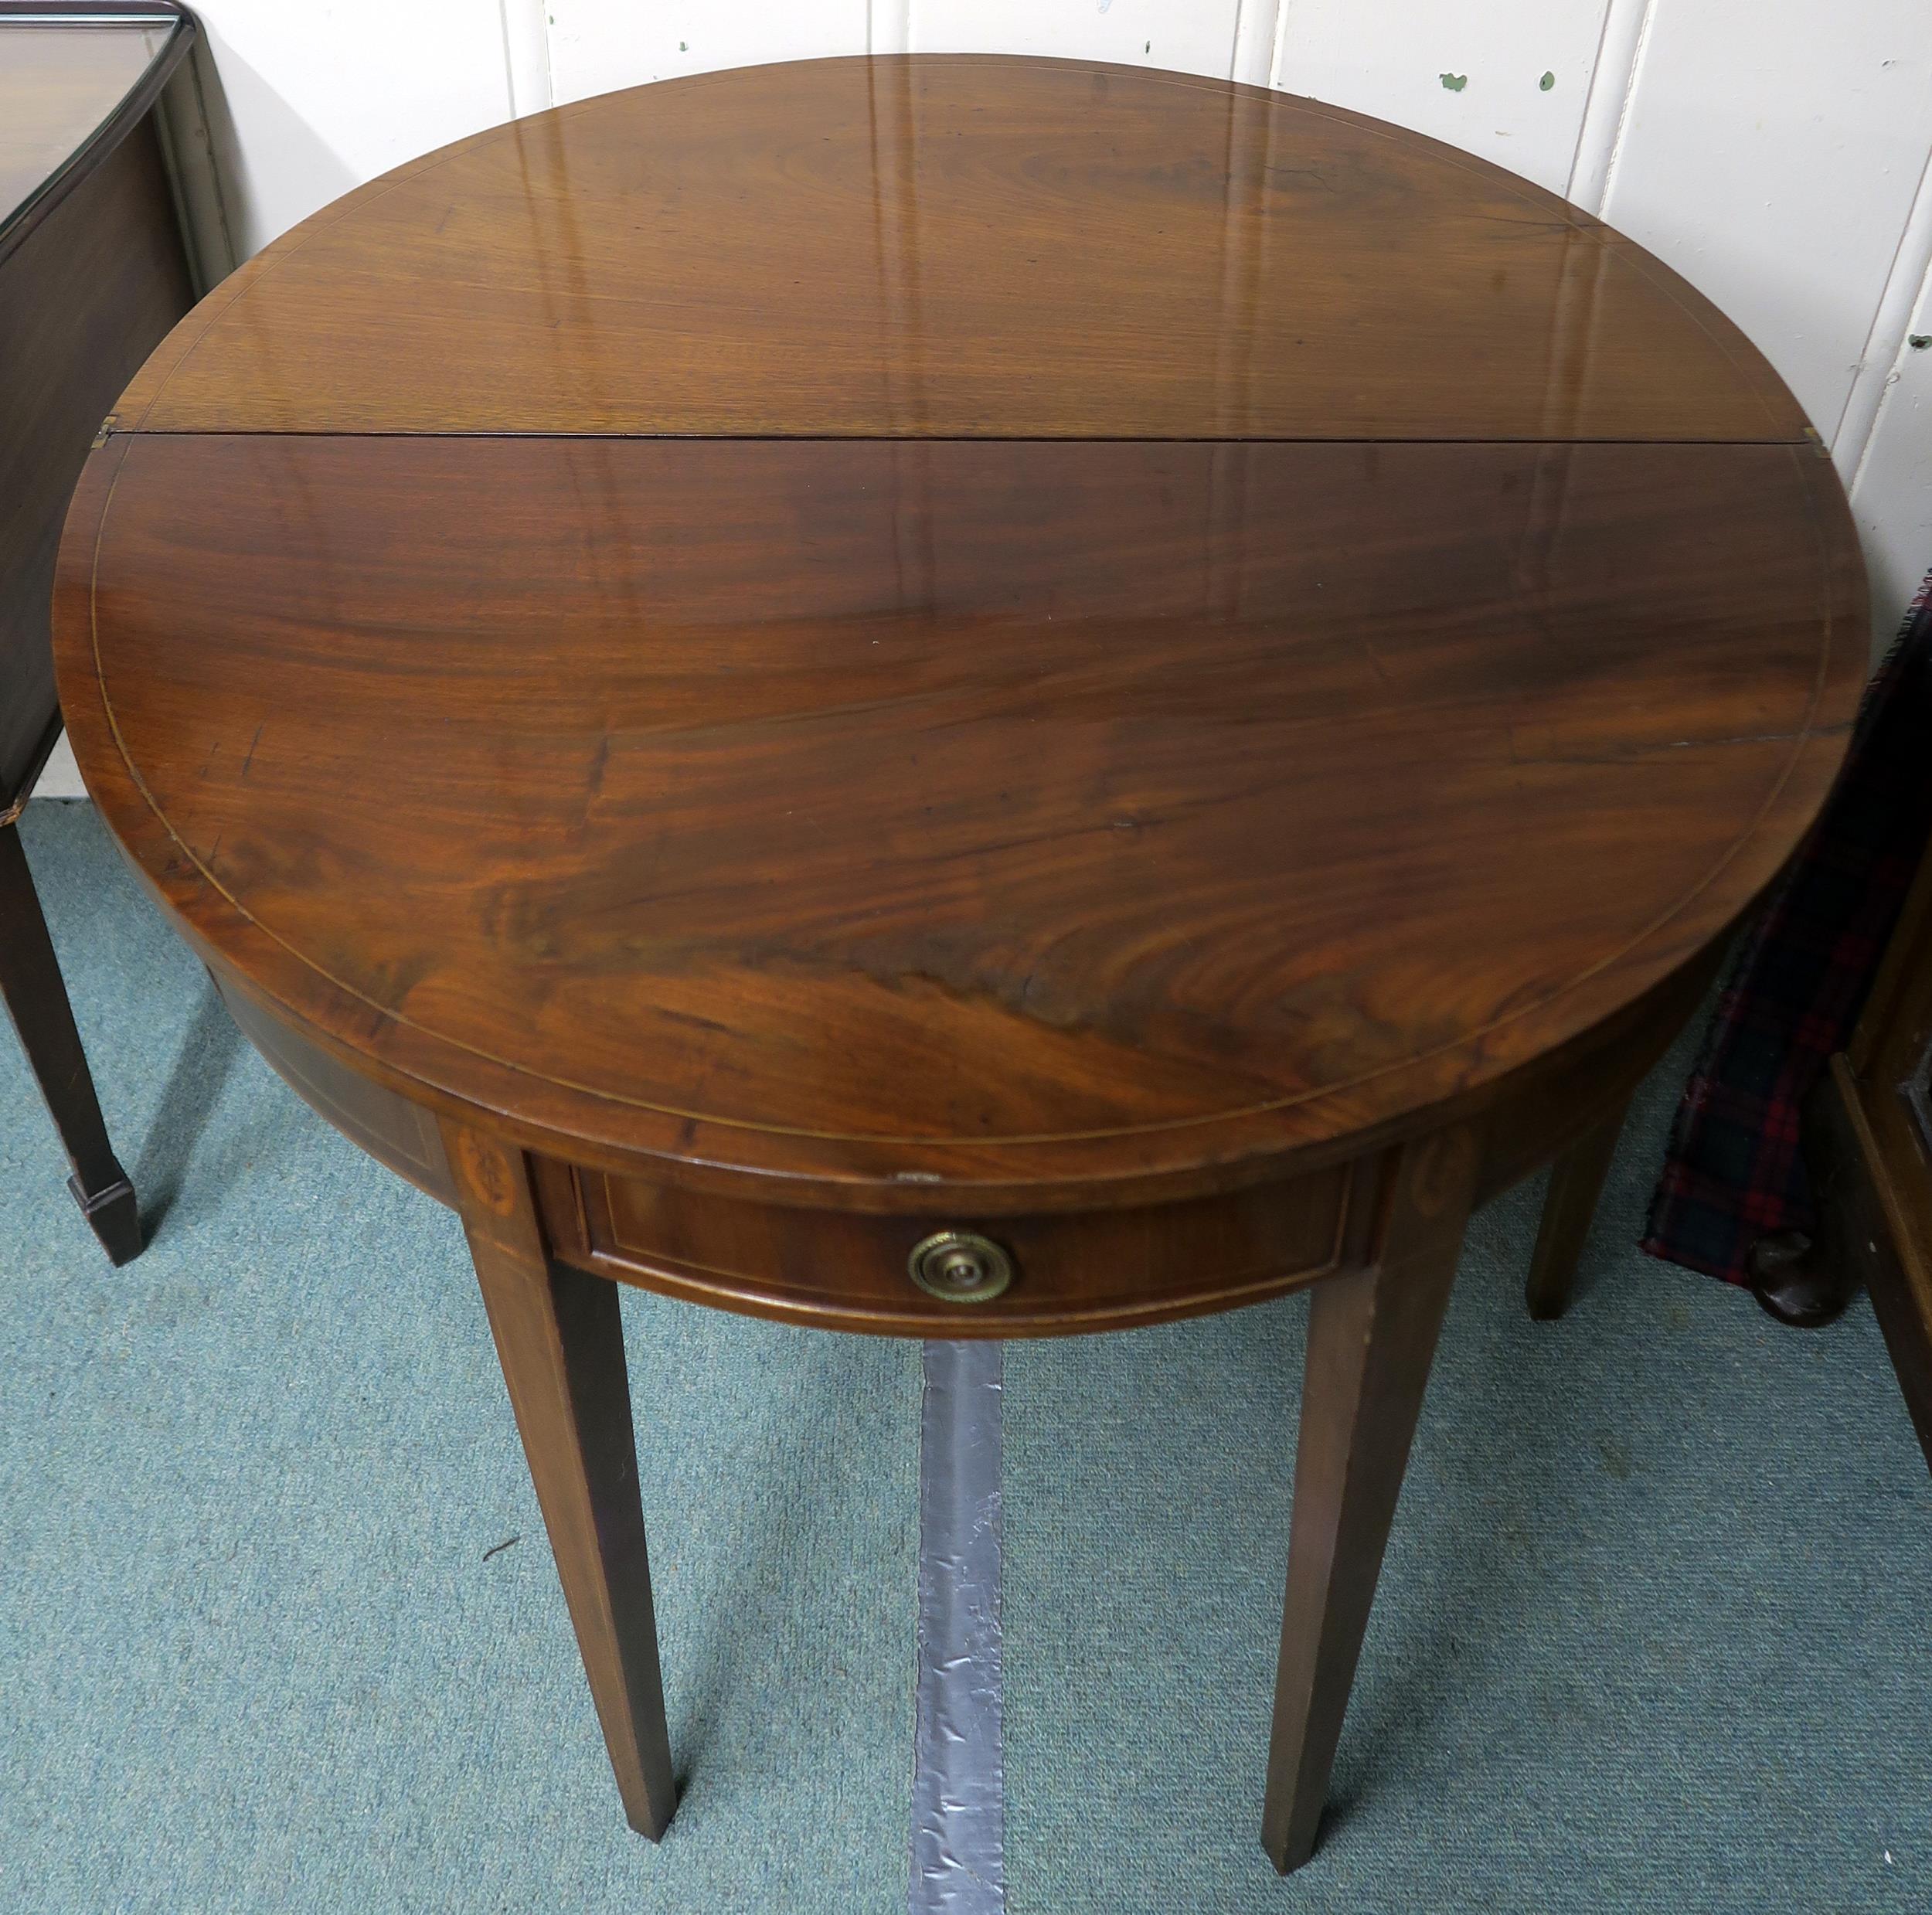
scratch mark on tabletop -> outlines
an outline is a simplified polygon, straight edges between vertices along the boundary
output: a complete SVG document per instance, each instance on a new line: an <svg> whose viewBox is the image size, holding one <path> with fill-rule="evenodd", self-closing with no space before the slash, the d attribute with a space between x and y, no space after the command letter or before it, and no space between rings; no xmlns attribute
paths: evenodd
<svg viewBox="0 0 1932 1915"><path fill-rule="evenodd" d="M1339 190L1332 169L1320 166L1277 163L1267 165L1264 170L1270 182L1292 179L1306 181L1325 191L1334 192Z"/></svg>
<svg viewBox="0 0 1932 1915"><path fill-rule="evenodd" d="M249 776L253 759L266 725L266 719L257 726L250 742L240 775L245 780Z"/></svg>

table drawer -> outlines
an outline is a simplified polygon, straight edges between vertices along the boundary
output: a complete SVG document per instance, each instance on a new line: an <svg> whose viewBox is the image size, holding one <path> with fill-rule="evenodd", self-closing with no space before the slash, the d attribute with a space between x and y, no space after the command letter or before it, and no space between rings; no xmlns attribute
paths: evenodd
<svg viewBox="0 0 1932 1915"><path fill-rule="evenodd" d="M552 1249L563 1260L641 1286L750 1313L849 1330L923 1335L1045 1335L1126 1327L1259 1301L1367 1259L1374 1232L1383 1161L1369 1158L1282 1183L1158 1206L990 1218L972 1216L879 1216L733 1199L540 1162L537 1179ZM910 1269L920 1247L947 1232L984 1238L1011 1267L1011 1283L988 1300L968 1303L927 1293Z"/></svg>

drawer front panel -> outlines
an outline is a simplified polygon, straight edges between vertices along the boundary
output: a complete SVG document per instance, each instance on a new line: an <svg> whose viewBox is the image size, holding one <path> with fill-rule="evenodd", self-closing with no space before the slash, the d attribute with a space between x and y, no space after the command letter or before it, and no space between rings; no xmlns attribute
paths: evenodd
<svg viewBox="0 0 1932 1915"><path fill-rule="evenodd" d="M547 1230L556 1255L601 1274L694 1300L830 1328L923 1336L1030 1335L1121 1328L1230 1307L1294 1288L1369 1256L1382 1165L1368 1159L1279 1185L1148 1207L981 1219L968 1213L898 1217L815 1210L727 1199L546 1162L539 1166ZM986 1238L1012 1266L1009 1286L985 1301L961 1302L930 1294L913 1280L910 1264L923 1243L947 1231Z"/></svg>

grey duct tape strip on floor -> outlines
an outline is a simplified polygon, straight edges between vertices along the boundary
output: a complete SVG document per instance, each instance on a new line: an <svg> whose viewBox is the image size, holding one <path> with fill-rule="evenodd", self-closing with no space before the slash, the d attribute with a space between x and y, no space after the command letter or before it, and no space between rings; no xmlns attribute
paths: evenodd
<svg viewBox="0 0 1932 1915"><path fill-rule="evenodd" d="M926 1342L920 1472L919 1612L910 1915L1001 1915L1004 1909L1004 1821L1001 1679L1002 1403L1003 1345L992 1341Z"/></svg>

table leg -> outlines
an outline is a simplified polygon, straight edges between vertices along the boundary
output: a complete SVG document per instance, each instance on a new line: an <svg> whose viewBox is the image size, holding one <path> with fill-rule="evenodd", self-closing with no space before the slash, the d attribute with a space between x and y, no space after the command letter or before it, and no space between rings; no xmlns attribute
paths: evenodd
<svg viewBox="0 0 1932 1915"><path fill-rule="evenodd" d="M551 1262L546 1251L526 1161L512 1145L447 1120L442 1133L477 1276L619 1791L631 1828L655 1841L670 1824L675 1802L617 1291L610 1281Z"/></svg>
<svg viewBox="0 0 1932 1915"><path fill-rule="evenodd" d="M1533 1318L1548 1321L1561 1317L1570 1301L1577 1267L1611 1162L1624 1126L1629 1100L1628 1096L1619 1101L1571 1148L1556 1159L1552 1168L1526 1287L1529 1310Z"/></svg>
<svg viewBox="0 0 1932 1915"><path fill-rule="evenodd" d="M1405 1152L1377 1265L1318 1284L1311 1305L1281 1648L1262 1833L1263 1846L1279 1872L1288 1873L1313 1854L1332 1763L1469 1208L1478 1151L1468 1132L1451 1130Z"/></svg>
<svg viewBox="0 0 1932 1915"><path fill-rule="evenodd" d="M133 1259L142 1247L136 1193L111 1148L69 999L16 826L0 826L0 988L70 1164L70 1192L111 1262L118 1266Z"/></svg>

